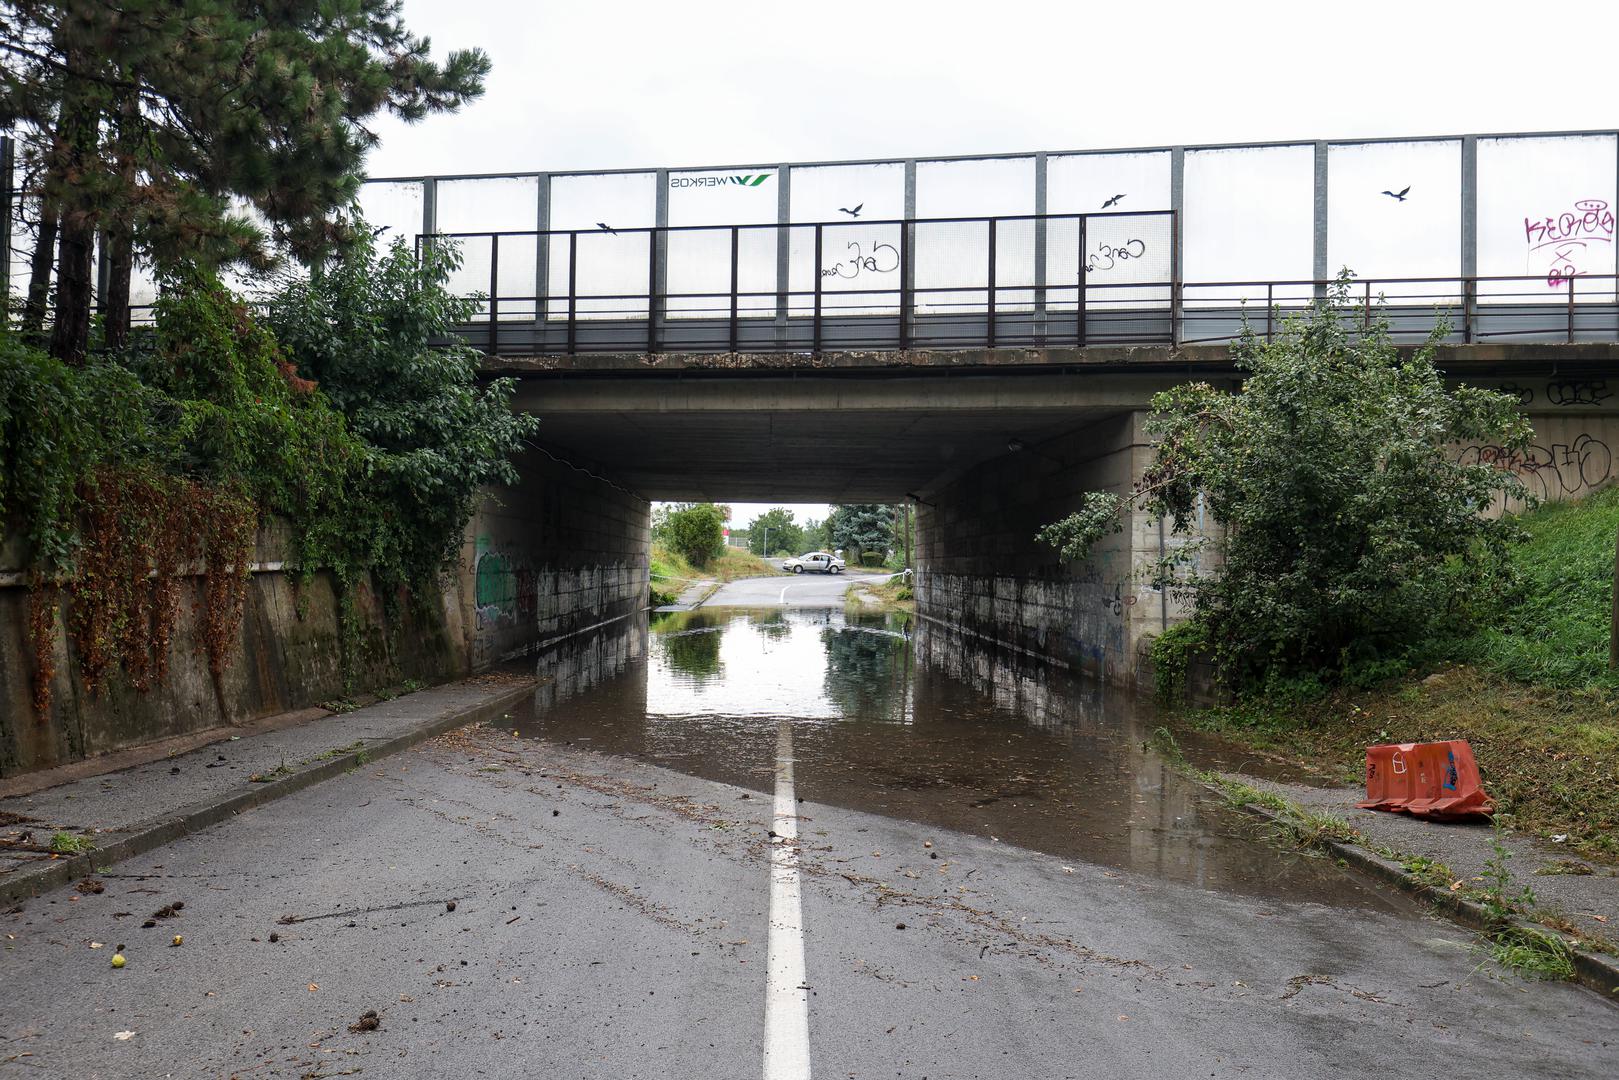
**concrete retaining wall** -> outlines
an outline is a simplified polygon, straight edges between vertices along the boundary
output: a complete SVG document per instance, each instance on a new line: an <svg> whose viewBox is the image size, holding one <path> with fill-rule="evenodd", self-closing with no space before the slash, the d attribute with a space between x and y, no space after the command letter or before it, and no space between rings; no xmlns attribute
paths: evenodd
<svg viewBox="0 0 1619 1080"><path fill-rule="evenodd" d="M535 453L518 462L522 480L515 488L489 493L469 526L458 571L446 578L443 593L415 601L402 595L391 622L379 597L363 583L355 596L360 628L348 685L333 582L323 573L301 588L281 567L287 552L285 536L272 529L260 534L234 660L216 685L200 646L201 577L184 581L166 683L139 693L121 673L111 673L94 693L85 687L58 612L52 707L48 716L37 720L32 709L32 653L27 638L28 591L22 585L24 558L15 542L0 552L0 776L44 768L162 739L293 710L412 679L440 682L530 651L540 644L642 609L647 598L649 504L644 499Z"/></svg>
<svg viewBox="0 0 1619 1080"><path fill-rule="evenodd" d="M462 646L473 670L482 670L504 660L532 652L546 643L643 609L649 600L650 504L582 463L570 467L538 451L529 451L517 461L521 482L486 502L468 528L459 583Z"/></svg>
<svg viewBox="0 0 1619 1080"><path fill-rule="evenodd" d="M451 678L467 666L448 632L444 598L435 595L422 604L402 594L393 621L385 616L380 597L364 582L356 591L359 634L349 665L354 679L345 686L343 643L332 579L321 573L305 586L280 568L286 552L285 535L273 529L261 531L233 659L216 684L200 644L203 579L191 576L182 582L179 614L169 653L167 680L143 692L135 690L121 671L111 671L93 691L82 680L77 656L67 640L64 606L58 604L52 705L48 717L36 718L32 705L33 654L27 639L28 590L16 583L20 561L16 548L8 546L0 592L0 776L48 767L161 739L301 708L413 678L428 681Z"/></svg>
<svg viewBox="0 0 1619 1080"><path fill-rule="evenodd" d="M1128 412L1098 422L1068 436L984 463L934 495L918 511L918 610L921 615L999 645L1116 682L1135 682L1137 650L1142 638L1185 617L1161 591L1140 584L1139 568L1158 557L1161 534L1157 524L1142 514L1131 514L1124 531L1101 541L1085 564L1065 564L1055 549L1034 540L1038 530L1078 509L1084 491L1106 490L1125 495L1151 456L1141 428L1144 413Z"/></svg>

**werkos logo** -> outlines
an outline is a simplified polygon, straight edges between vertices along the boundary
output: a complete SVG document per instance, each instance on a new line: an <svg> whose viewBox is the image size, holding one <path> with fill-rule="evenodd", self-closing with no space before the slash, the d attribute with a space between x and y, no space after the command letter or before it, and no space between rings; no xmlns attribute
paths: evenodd
<svg viewBox="0 0 1619 1080"><path fill-rule="evenodd" d="M712 187L735 185L747 187L758 187L774 174L749 174L721 176L670 177L671 188Z"/></svg>

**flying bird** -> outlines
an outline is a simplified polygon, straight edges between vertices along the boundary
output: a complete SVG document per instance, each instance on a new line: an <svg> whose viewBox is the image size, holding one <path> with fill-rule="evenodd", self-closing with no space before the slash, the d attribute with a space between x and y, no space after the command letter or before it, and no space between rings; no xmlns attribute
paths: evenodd
<svg viewBox="0 0 1619 1080"><path fill-rule="evenodd" d="M1116 205L1126 196L1126 193L1121 193L1113 196L1105 201L1102 205L1101 209L1107 209Z"/></svg>
<svg viewBox="0 0 1619 1080"><path fill-rule="evenodd" d="M854 218L858 218L863 208L863 202L852 208L839 207L840 212L848 214Z"/></svg>
<svg viewBox="0 0 1619 1080"><path fill-rule="evenodd" d="M1389 196L1397 201L1402 202L1406 201L1406 196L1411 189L1410 184L1397 193L1389 190L1385 190L1380 193Z"/></svg>
<svg viewBox="0 0 1619 1080"><path fill-rule="evenodd" d="M602 222L596 222L598 228L611 234L616 235L616 230L606 223Z"/></svg>

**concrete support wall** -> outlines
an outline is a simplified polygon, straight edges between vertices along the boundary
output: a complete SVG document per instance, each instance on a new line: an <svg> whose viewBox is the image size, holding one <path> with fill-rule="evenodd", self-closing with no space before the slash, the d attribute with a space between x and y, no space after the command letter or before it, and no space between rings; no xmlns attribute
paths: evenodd
<svg viewBox="0 0 1619 1080"><path fill-rule="evenodd" d="M0 564L0 740L0 776L40 769L162 739L290 711L412 679L432 681L455 677L467 664L450 629L454 614L438 594L418 601L401 594L391 620L379 596L364 582L356 589L355 606L359 629L345 679L345 651L332 579L320 573L304 586L281 568L286 552L285 537L267 529L259 538L234 656L216 684L203 652L200 629L204 579L194 576L183 580L166 681L138 692L120 670L111 672L94 688L86 686L66 633L66 612L57 604L52 702L48 715L36 718L32 703L33 654L27 636L29 592L20 582L21 559L16 545L9 545Z"/></svg>
<svg viewBox="0 0 1619 1080"><path fill-rule="evenodd" d="M1078 509L1084 492L1095 489L1126 494L1151 456L1141 426L1145 413L1128 412L1100 421L1070 435L986 462L971 470L918 507L918 614L987 641L1119 683L1135 682L1137 650L1143 639L1184 617L1165 594L1142 583L1141 568L1159 557L1159 525L1143 514L1130 514L1124 531L1101 541L1085 564L1065 563L1054 549L1034 539L1041 527Z"/></svg>
<svg viewBox="0 0 1619 1080"><path fill-rule="evenodd" d="M482 670L516 656L526 655L558 639L641 610L649 601L650 503L587 466L565 464L534 450L518 459L519 485L493 493L473 518L466 537L458 585L463 648L473 670Z"/></svg>
<svg viewBox="0 0 1619 1080"><path fill-rule="evenodd" d="M28 599L22 554L15 542L0 552L0 776L40 769L142 744L294 710L414 679L432 683L478 670L593 626L642 611L648 596L649 503L621 488L532 452L518 463L522 482L514 488L488 492L469 527L457 571L446 577L444 591L418 600L401 595L390 618L381 598L363 583L355 596L360 631L352 655L346 658L333 582L323 573L304 586L281 568L287 553L285 538L270 531L260 537L234 659L216 684L201 648L199 623L203 585L200 577L185 580L165 683L136 691L121 672L113 672L93 691L84 685L58 610L52 707L48 716L37 720L32 709L32 652L27 636Z"/></svg>

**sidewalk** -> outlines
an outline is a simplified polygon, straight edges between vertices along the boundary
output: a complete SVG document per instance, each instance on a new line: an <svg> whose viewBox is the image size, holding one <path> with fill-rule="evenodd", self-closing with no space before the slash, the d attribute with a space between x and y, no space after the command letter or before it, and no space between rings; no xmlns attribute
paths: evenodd
<svg viewBox="0 0 1619 1080"><path fill-rule="evenodd" d="M1361 788L1300 786L1225 773L1260 790L1275 793L1307 809L1343 819L1362 835L1365 847L1396 852L1401 860L1424 859L1449 869L1447 886L1461 881L1461 890L1483 888L1486 863L1494 857L1495 830L1486 822L1438 822L1405 814L1359 809L1355 804L1366 796ZM1619 868L1578 857L1554 843L1529 835L1504 831L1500 839L1511 857L1505 862L1512 879L1510 890L1533 889L1539 913L1569 920L1582 936L1619 942Z"/></svg>
<svg viewBox="0 0 1619 1080"><path fill-rule="evenodd" d="M661 612L676 611L689 611L700 607L710 594L719 587L719 582L711 580L697 580L688 582L674 603L653 609Z"/></svg>
<svg viewBox="0 0 1619 1080"><path fill-rule="evenodd" d="M498 671L395 698L345 713L324 713L296 726L256 725L242 729L249 733L110 772L85 776L94 763L75 763L56 771L63 782L0 799L0 904L10 905L210 825L249 808L292 793L456 727L501 716L532 694L535 683L530 676ZM88 842L89 851L55 856L48 850L59 833L71 843ZM29 775L21 786L36 787L37 778Z"/></svg>

